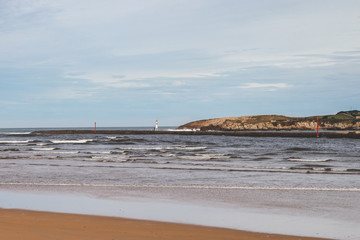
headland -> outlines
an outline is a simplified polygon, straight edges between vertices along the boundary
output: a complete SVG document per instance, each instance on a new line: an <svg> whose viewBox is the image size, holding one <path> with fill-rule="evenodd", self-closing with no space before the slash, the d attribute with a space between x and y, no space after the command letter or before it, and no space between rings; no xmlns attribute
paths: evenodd
<svg viewBox="0 0 360 240"><path fill-rule="evenodd" d="M354 110L352 111L341 111L334 115L315 116L305 117L290 117L279 115L260 115L236 117L227 117L196 121L185 124L177 128L182 130L189 129L197 129L203 131L213 130L222 131L310 131L315 130L318 126L321 130L342 131L360 131L360 111Z"/></svg>

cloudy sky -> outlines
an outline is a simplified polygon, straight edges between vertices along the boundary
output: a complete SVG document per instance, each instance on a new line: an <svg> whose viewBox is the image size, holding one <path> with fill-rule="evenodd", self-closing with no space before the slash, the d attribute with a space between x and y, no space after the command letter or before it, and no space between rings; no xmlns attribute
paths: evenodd
<svg viewBox="0 0 360 240"><path fill-rule="evenodd" d="M335 113L342 110L360 109L360 1L354 0L145 0L0 0L0 127L71 127L92 126L95 120L99 126L152 126L158 117L160 125L174 126L195 120L219 117L261 114L279 114L291 116L305 116Z"/></svg>

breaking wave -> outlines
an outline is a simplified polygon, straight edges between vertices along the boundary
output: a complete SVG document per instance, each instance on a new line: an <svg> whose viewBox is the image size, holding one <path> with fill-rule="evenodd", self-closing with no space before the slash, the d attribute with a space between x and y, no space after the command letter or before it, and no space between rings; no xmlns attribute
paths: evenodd
<svg viewBox="0 0 360 240"><path fill-rule="evenodd" d="M197 147L187 146L171 146L169 147L121 147L117 149L122 150L160 150L158 151L165 150L203 150L207 148L208 147L202 146Z"/></svg>
<svg viewBox="0 0 360 240"><path fill-rule="evenodd" d="M0 144L20 144L18 143L22 144L32 142L32 140L0 140Z"/></svg>
<svg viewBox="0 0 360 240"><path fill-rule="evenodd" d="M37 151L52 151L58 149L56 148L32 148L32 150Z"/></svg>
<svg viewBox="0 0 360 240"><path fill-rule="evenodd" d="M285 160L296 162L328 162L332 160L330 159L310 159L294 158L288 158Z"/></svg>
<svg viewBox="0 0 360 240"><path fill-rule="evenodd" d="M79 140L51 140L49 141L55 144L82 144L86 143L91 142L94 140L92 139L83 139Z"/></svg>

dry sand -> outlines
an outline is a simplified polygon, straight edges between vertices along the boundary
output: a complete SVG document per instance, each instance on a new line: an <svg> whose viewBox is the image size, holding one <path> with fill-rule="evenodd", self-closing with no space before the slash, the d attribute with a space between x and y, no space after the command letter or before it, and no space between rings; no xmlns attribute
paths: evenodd
<svg viewBox="0 0 360 240"><path fill-rule="evenodd" d="M240 240L258 240L262 239L273 240L303 240L320 239L318 238L313 238L289 236L241 231L228 229L180 224L158 222L154 221L134 220L119 218L83 215L43 212L23 210L12 210L0 209L0 239L13 240L83 240L93 240L91 239L103 240L163 240L161 239L182 240L192 239L221 240L233 239Z"/></svg>

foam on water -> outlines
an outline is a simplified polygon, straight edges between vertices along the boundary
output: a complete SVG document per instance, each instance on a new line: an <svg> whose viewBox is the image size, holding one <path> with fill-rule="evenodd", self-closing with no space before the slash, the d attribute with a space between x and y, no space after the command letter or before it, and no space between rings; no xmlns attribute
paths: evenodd
<svg viewBox="0 0 360 240"><path fill-rule="evenodd" d="M79 139L77 140L50 140L52 143L57 144L82 144L86 143L91 142L94 140L92 139Z"/></svg>
<svg viewBox="0 0 360 240"><path fill-rule="evenodd" d="M84 151L86 152L82 152L80 153L91 154L111 154L111 151ZM109 157L111 157L110 155Z"/></svg>
<svg viewBox="0 0 360 240"><path fill-rule="evenodd" d="M32 148L32 150L37 151L52 151L58 148Z"/></svg>
<svg viewBox="0 0 360 240"><path fill-rule="evenodd" d="M328 162L332 160L330 159L310 159L294 158L290 158L286 159L289 161L300 162Z"/></svg>
<svg viewBox="0 0 360 240"><path fill-rule="evenodd" d="M45 143L38 143L35 145L40 146L47 146L49 144Z"/></svg>
<svg viewBox="0 0 360 240"><path fill-rule="evenodd" d="M15 144L28 143L32 141L33 140L0 140L0 144Z"/></svg>
<svg viewBox="0 0 360 240"><path fill-rule="evenodd" d="M9 135L28 135L32 133L30 132L0 132L0 134Z"/></svg>
<svg viewBox="0 0 360 240"><path fill-rule="evenodd" d="M77 154L81 152L78 151L55 151L51 153L58 154Z"/></svg>

